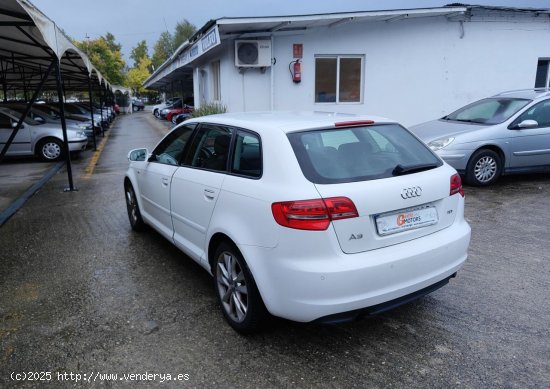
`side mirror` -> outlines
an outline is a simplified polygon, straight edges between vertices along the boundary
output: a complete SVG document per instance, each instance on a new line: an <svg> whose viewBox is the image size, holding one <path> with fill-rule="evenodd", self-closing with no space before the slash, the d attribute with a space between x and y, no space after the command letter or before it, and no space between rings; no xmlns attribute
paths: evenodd
<svg viewBox="0 0 550 389"><path fill-rule="evenodd" d="M37 122L41 124L47 123L46 122L46 121L43 117L37 116L36 117L35 115L34 120Z"/></svg>
<svg viewBox="0 0 550 389"><path fill-rule="evenodd" d="M12 122L11 125L11 126L14 130L17 126L17 122ZM24 124L22 123L20 127L20 129L23 129L24 128Z"/></svg>
<svg viewBox="0 0 550 389"><path fill-rule="evenodd" d="M140 148L142 149L137 149L131 150L128 154L128 160L131 161L145 161L147 158L148 154L148 150L145 148Z"/></svg>
<svg viewBox="0 0 550 389"><path fill-rule="evenodd" d="M521 129L527 129L534 128L538 127L538 122L534 120L524 120L517 125L516 128Z"/></svg>

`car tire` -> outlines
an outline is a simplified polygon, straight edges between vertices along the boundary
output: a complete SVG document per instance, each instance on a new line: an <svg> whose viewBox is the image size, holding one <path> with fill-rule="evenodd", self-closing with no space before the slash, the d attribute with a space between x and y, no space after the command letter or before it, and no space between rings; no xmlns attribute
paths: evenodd
<svg viewBox="0 0 550 389"><path fill-rule="evenodd" d="M171 119L171 121L174 125L177 124L177 115L173 115Z"/></svg>
<svg viewBox="0 0 550 389"><path fill-rule="evenodd" d="M158 109L155 109L153 113L156 118L159 119L160 119L160 113Z"/></svg>
<svg viewBox="0 0 550 389"><path fill-rule="evenodd" d="M492 150L486 149L482 149L475 152L469 160L466 170L466 183L467 183L473 186L488 186L494 184L500 176L502 171L502 160L498 153Z"/></svg>
<svg viewBox="0 0 550 389"><path fill-rule="evenodd" d="M56 138L46 138L39 141L36 148L38 156L45 161L57 161L61 159L64 155L64 150L62 141Z"/></svg>
<svg viewBox="0 0 550 389"><path fill-rule="evenodd" d="M245 334L254 332L260 328L268 314L252 275L244 259L237 248L232 244L223 241L215 250L213 272L216 297L221 307L222 312L225 319L232 328L238 332Z"/></svg>
<svg viewBox="0 0 550 389"><path fill-rule="evenodd" d="M145 224L142 218L134 188L130 182L125 185L125 194L128 216L132 229L139 232L143 231L145 228Z"/></svg>

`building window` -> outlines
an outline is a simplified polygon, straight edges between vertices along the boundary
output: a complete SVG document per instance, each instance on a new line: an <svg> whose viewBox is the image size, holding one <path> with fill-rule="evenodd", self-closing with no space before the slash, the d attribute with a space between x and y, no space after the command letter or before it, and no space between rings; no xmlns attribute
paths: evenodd
<svg viewBox="0 0 550 389"><path fill-rule="evenodd" d="M214 101L220 101L221 99L220 76L220 61L216 61L211 63L212 83L213 92L213 96L212 96Z"/></svg>
<svg viewBox="0 0 550 389"><path fill-rule="evenodd" d="M535 88L545 88L550 86L549 81L549 76L550 60L546 59L539 59L537 66L536 78L535 83Z"/></svg>
<svg viewBox="0 0 550 389"><path fill-rule="evenodd" d="M361 102L363 57L359 56L319 56L315 58L315 103L356 103Z"/></svg>

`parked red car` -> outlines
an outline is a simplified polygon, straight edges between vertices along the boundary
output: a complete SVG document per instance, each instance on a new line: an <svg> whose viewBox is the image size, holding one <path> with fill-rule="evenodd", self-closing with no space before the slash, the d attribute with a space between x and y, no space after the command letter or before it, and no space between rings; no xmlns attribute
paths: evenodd
<svg viewBox="0 0 550 389"><path fill-rule="evenodd" d="M170 121L176 124L175 120L175 116L176 116L182 113L189 113L193 112L194 108L193 106L186 105L184 104L182 108L176 108L169 111L166 115L166 120Z"/></svg>

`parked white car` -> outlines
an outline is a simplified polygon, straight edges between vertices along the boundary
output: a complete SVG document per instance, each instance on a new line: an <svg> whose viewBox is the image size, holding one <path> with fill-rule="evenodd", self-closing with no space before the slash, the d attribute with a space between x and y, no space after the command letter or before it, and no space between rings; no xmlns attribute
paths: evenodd
<svg viewBox="0 0 550 389"><path fill-rule="evenodd" d="M63 157L63 135L62 130L58 124L39 123L27 117L24 120L12 143L7 151L6 155L11 156L29 156L36 155L46 161L57 161ZM7 108L0 107L0 150L2 150L13 132L13 128L17 123L21 115L17 112ZM68 144L70 153L85 150L88 140L84 130L78 130L67 129Z"/></svg>
<svg viewBox="0 0 550 389"><path fill-rule="evenodd" d="M173 97L175 98L170 98L168 99L163 103L158 104L153 106L152 112L154 116L158 119L162 118L161 117L161 111L169 106L171 106L175 104L180 101L182 100L179 98Z"/></svg>
<svg viewBox="0 0 550 389"><path fill-rule="evenodd" d="M130 165L124 181L128 215L133 229L142 230L147 223L213 275L216 294L227 322L236 330L246 332L256 329L269 314L301 322L335 323L385 311L431 292L447 283L466 261L471 229L463 217L464 195L459 175L418 139L397 123L377 117L318 113L290 113L277 112L214 115L189 120L176 127L150 153L144 148L129 152Z"/></svg>

